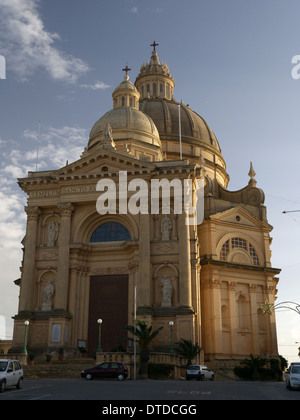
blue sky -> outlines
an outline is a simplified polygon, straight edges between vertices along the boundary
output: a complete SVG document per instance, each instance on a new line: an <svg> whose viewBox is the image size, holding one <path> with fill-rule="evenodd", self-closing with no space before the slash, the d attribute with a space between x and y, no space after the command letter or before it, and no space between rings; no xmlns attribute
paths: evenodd
<svg viewBox="0 0 300 420"><path fill-rule="evenodd" d="M90 129L96 120L112 107L112 91L123 79L122 69L127 65L131 68L130 79L134 82L142 63L150 59L152 49L149 45L156 39L159 58L167 63L176 83L174 94L176 101L181 100L205 118L219 140L230 177L229 190L241 189L247 184L250 160L255 168L258 186L265 191L269 222L273 227L272 266L281 268L277 302L290 301L300 302L300 247L297 238L300 231L300 212L283 214L284 210L300 210L299 170L300 132L299 104L300 100L300 81L292 78L292 56L300 55L299 0L188 0L184 2L177 0L39 0L0 0L0 54L6 58L6 80L0 80L0 201L0 232L2 239L0 246L1 280L0 307L0 336L12 337L12 316L17 313L18 289L12 281L20 276L21 247L20 243L25 233L25 216L23 209L27 198L18 188L16 179L36 167L38 129L40 120L40 135L38 169L55 169L78 158L87 144ZM298 360L296 340L300 342L299 315L291 311L277 311L277 328L280 353L291 361Z"/></svg>

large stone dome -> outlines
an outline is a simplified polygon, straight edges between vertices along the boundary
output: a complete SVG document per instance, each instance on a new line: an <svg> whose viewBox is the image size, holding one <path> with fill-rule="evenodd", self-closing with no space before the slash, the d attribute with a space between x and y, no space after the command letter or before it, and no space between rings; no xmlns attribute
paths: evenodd
<svg viewBox="0 0 300 420"><path fill-rule="evenodd" d="M207 175L211 178L217 178L220 184L226 187L229 181L229 177L226 171L226 166L219 143L215 135L205 120L196 112L182 102L176 102L173 93L175 85L174 80L166 63L160 62L155 46L159 44L154 44L154 49L150 61L142 65L137 78L136 77L135 85L140 95L139 106L141 111L148 115L154 121L159 133L164 155L167 160L174 160L182 158L186 158L192 161L200 163L204 159Z"/></svg>
<svg viewBox="0 0 300 420"><path fill-rule="evenodd" d="M216 151L221 152L220 146L216 137L204 119L194 111L182 103L180 104L172 100L168 100L157 98L153 98L149 99L144 99L140 104L140 110L149 115L154 122L160 134L161 140L165 139L178 141L179 137L179 111L178 106L180 106L180 113L181 137L183 142L188 144L196 146L200 143L204 147L207 145L216 149Z"/></svg>

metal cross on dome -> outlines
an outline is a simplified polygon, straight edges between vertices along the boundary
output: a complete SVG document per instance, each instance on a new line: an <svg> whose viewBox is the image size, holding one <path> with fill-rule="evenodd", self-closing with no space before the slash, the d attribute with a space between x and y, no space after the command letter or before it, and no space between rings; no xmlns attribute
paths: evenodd
<svg viewBox="0 0 300 420"><path fill-rule="evenodd" d="M132 70L129 68L128 68L127 64L126 67L123 69L121 70L126 72L126 75L128 75L128 72Z"/></svg>
<svg viewBox="0 0 300 420"><path fill-rule="evenodd" d="M160 45L154 41L153 44L149 45L152 46L153 46L154 50L155 51L157 50L155 49L157 45L158 46Z"/></svg>

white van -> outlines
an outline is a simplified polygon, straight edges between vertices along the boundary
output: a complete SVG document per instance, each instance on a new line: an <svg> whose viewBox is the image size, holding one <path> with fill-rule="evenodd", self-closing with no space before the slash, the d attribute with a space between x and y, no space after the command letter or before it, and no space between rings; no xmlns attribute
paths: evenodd
<svg viewBox="0 0 300 420"><path fill-rule="evenodd" d="M296 389L296 388L300 389L300 363L291 363L291 364L286 373L286 387L289 389Z"/></svg>
<svg viewBox="0 0 300 420"><path fill-rule="evenodd" d="M0 359L0 393L4 392L5 388L12 386L16 386L18 390L22 387L23 381L23 368L18 360L4 359Z"/></svg>

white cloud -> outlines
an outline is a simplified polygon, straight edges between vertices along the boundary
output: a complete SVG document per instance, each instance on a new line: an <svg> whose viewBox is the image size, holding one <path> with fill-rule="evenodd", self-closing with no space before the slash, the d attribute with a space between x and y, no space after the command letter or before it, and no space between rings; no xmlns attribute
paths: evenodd
<svg viewBox="0 0 300 420"><path fill-rule="evenodd" d="M97 83L91 84L81 84L80 86L81 88L85 88L95 90L104 90L108 88L110 88L110 86L100 81L95 82Z"/></svg>
<svg viewBox="0 0 300 420"><path fill-rule="evenodd" d="M138 7L132 7L131 9L131 13L136 14L140 13L138 11Z"/></svg>
<svg viewBox="0 0 300 420"><path fill-rule="evenodd" d="M81 128L65 126L60 128L49 127L44 129L42 125L38 149L38 170L57 169L65 165L66 161L72 162L80 158L80 156L87 144L88 137L87 130ZM15 159L21 167L26 163L31 165L31 167L35 165L37 154L37 142L36 145L26 152L21 154L22 158L23 159L19 160L19 151L14 150L13 154ZM28 139L38 140L38 132L30 130L25 130L24 137Z"/></svg>
<svg viewBox="0 0 300 420"><path fill-rule="evenodd" d="M26 195L17 184L17 177L26 177L28 171L35 171L36 161L37 139L40 138L39 147L39 159L38 170L57 169L65 165L66 160L73 161L78 159L87 143L88 137L87 130L77 127L64 126L59 128L53 127L42 127L40 137L38 131L26 130L23 135L25 140L21 142L0 140L6 144L6 150L1 149L0 172L0 235L1 239L0 246L0 264L2 275L0 280L1 284L0 303L0 338L11 338L13 327L12 317L17 313L19 288L14 284L14 280L20 277L20 269L22 258L22 246L21 242L26 232L26 216L24 209L27 199Z"/></svg>
<svg viewBox="0 0 300 420"><path fill-rule="evenodd" d="M46 71L55 80L63 81L72 83L76 82L81 75L89 71L89 65L80 59L67 54L57 49L54 44L61 37L56 33L51 33L46 30L38 11L38 6L39 0L0 0L1 13L0 17L1 37L0 46L1 54L5 56L8 67L15 72L20 80L26 80L40 69Z"/></svg>

